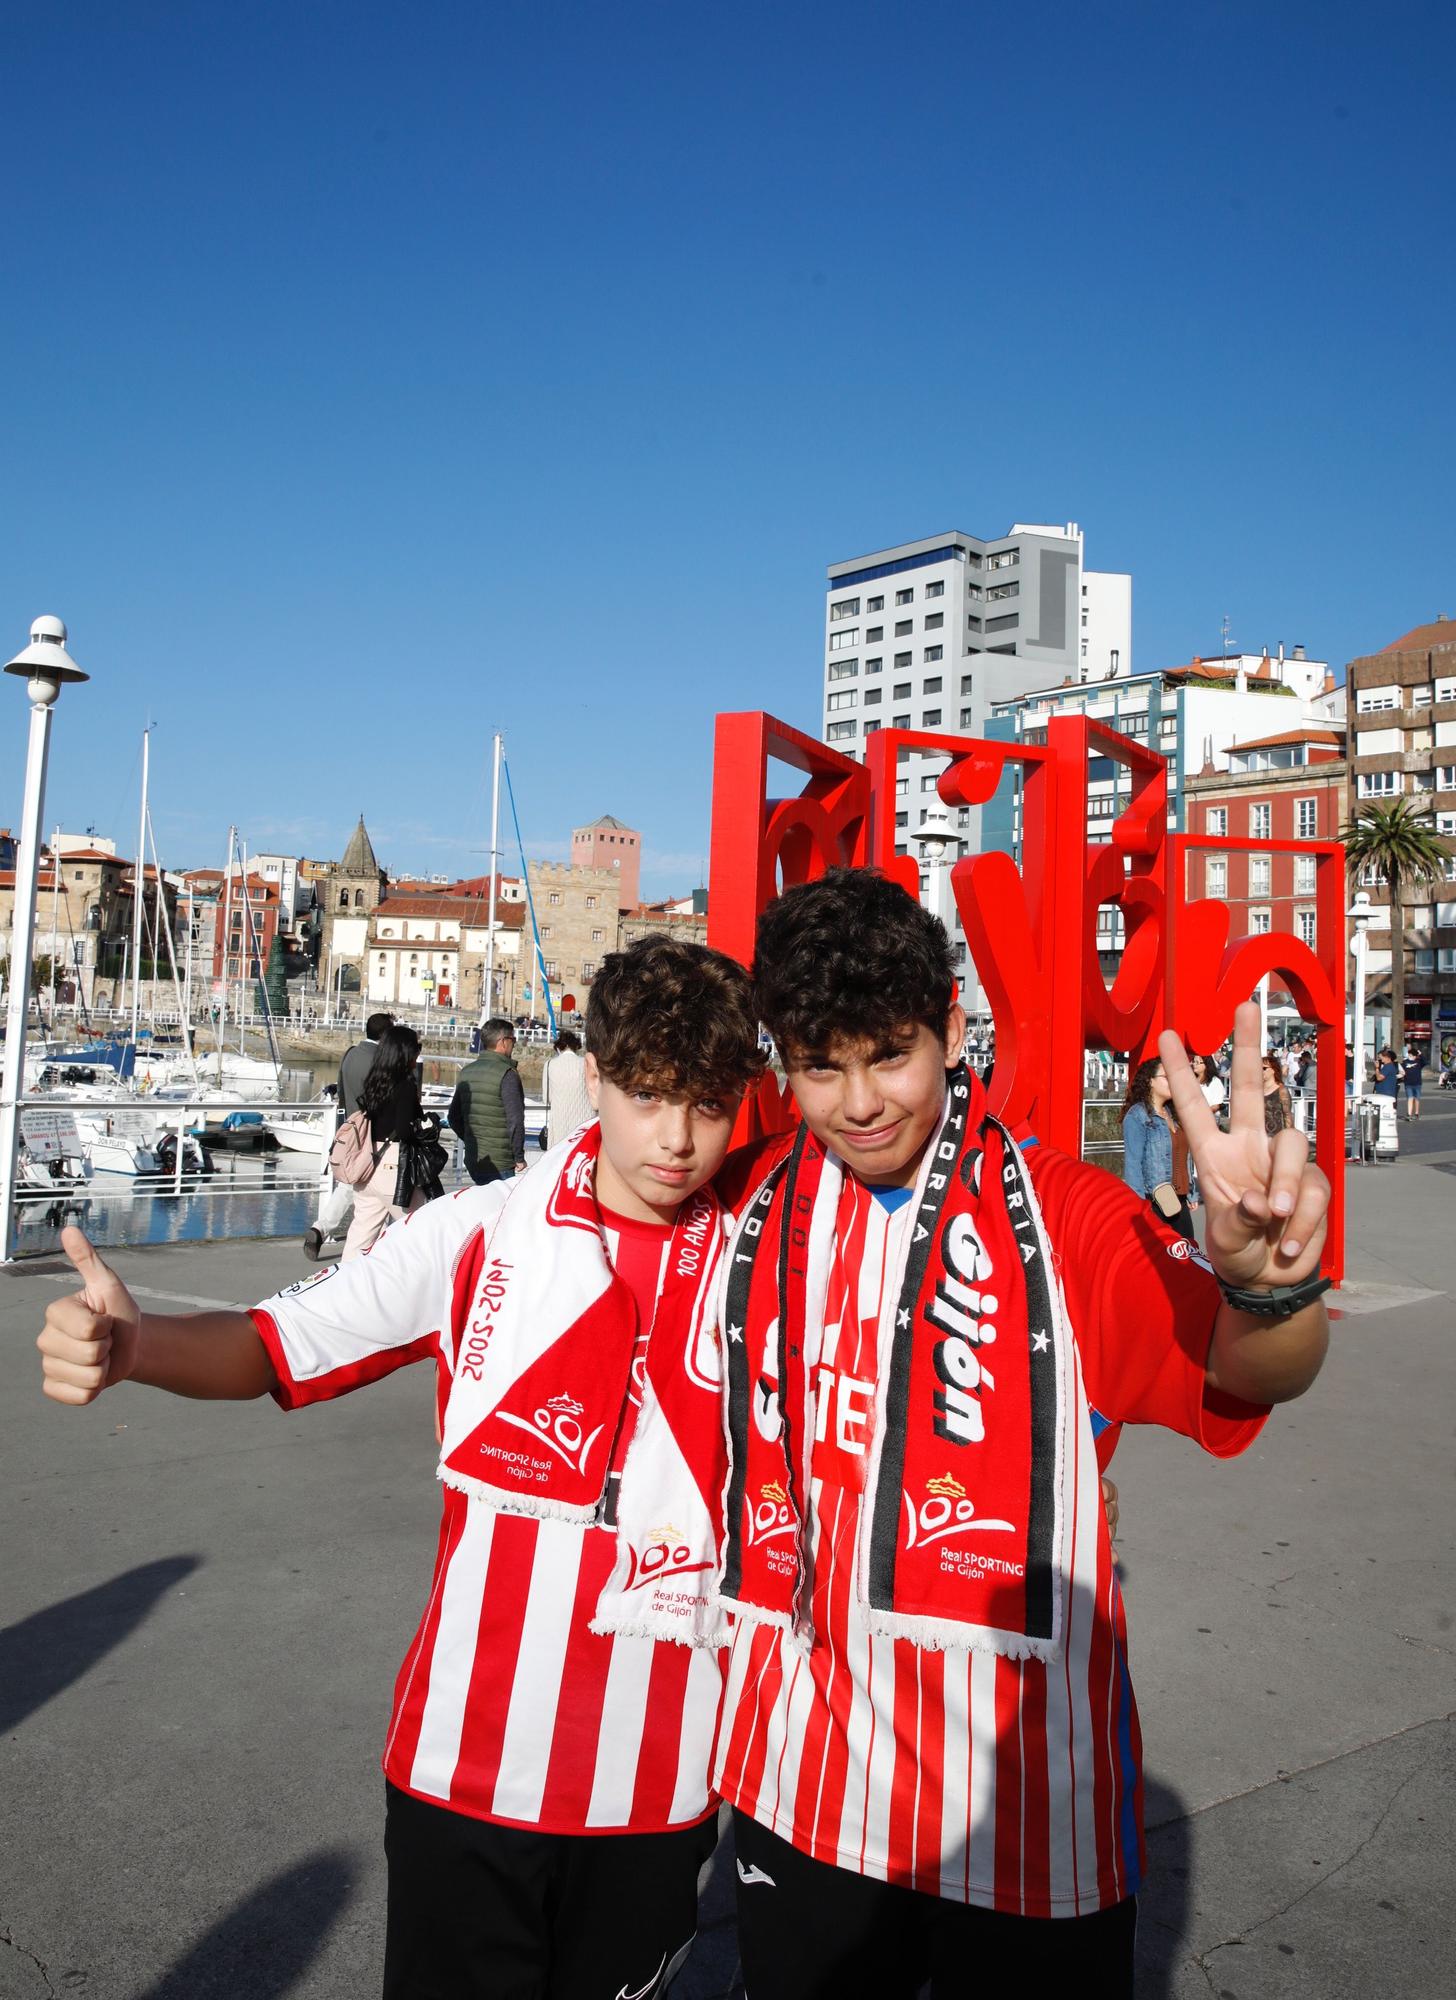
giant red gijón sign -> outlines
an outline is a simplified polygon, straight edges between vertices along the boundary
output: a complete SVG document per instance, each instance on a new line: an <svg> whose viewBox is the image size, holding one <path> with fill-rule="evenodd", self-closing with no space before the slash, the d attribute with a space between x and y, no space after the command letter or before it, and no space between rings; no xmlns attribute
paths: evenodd
<svg viewBox="0 0 1456 2000"><path fill-rule="evenodd" d="M709 942L749 964L757 914L781 888L818 877L829 865L875 866L918 894L918 863L895 854L896 762L904 749L947 757L938 795L949 808L986 804L1003 781L1020 780L1021 866L1000 851L967 856L951 870L954 899L994 1020L997 1044L990 1103L1000 1117L1075 1155L1081 1153L1084 1051L1107 1048L1144 1059L1168 1026L1191 1048L1211 1051L1231 1032L1234 1008L1269 974L1290 991L1303 1019L1327 1030L1318 1062L1317 1155L1333 1189L1325 1272L1337 1277L1343 1270L1344 1034L1344 852L1337 843L1204 839L1167 831L1167 772L1161 756L1083 716L1051 719L1044 746L886 729L870 738L863 765L760 712L719 716L715 747L709 914ZM1315 945L1287 933L1232 936L1230 907L1220 901L1187 899L1185 855L1194 846L1315 858ZM1132 788L1106 842L1091 842L1087 832L1088 759L1109 758L1128 772ZM1097 912L1111 905L1122 911L1126 943L1110 986L1099 967ZM751 1112L751 1129L774 1129L789 1113L769 1079ZM800 773L799 788L781 795L770 787L771 765Z"/></svg>

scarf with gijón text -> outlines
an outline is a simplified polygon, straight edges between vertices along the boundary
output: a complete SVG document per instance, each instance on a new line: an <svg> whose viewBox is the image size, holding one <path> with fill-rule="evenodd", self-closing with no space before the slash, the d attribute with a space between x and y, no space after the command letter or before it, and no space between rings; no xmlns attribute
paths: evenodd
<svg viewBox="0 0 1456 2000"><path fill-rule="evenodd" d="M445 1484L497 1510L616 1532L616 1560L591 1622L591 1630L703 1645L724 1644L727 1627L713 1600L724 1464L716 1280L726 1228L721 1206L708 1188L689 1198L676 1219L652 1325L641 1325L629 1287L613 1272L593 1185L601 1128L595 1124L546 1155L513 1185L486 1237L479 1279L461 1337L445 1412L438 1475Z"/></svg>
<svg viewBox="0 0 1456 2000"><path fill-rule="evenodd" d="M1075 1413L1073 1344L1029 1172L1010 1134L987 1112L980 1082L961 1067L950 1073L943 1122L926 1152L886 1279L879 1331L875 1424L855 1556L855 1595L868 1629L934 1649L984 1650L1012 1659L1053 1659L1061 1642L1066 1581L1065 1432ZM725 1305L730 1463L720 1595L725 1607L748 1620L778 1625L809 1644L804 1526L816 1424L814 1384L844 1168L805 1128L744 1213L730 1245Z"/></svg>

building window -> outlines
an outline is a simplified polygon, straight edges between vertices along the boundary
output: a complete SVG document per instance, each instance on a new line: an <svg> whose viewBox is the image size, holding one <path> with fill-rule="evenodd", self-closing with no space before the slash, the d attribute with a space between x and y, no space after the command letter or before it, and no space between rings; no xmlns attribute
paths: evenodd
<svg viewBox="0 0 1456 2000"><path fill-rule="evenodd" d="M897 638L910 635L913 631L913 620L906 619L896 622L893 635Z"/></svg>
<svg viewBox="0 0 1456 2000"><path fill-rule="evenodd" d="M859 616L860 601L857 596L834 601L830 607L830 621L839 621L846 618Z"/></svg>
<svg viewBox="0 0 1456 2000"><path fill-rule="evenodd" d="M1250 908L1249 913L1249 935L1268 935L1272 928L1271 911L1267 908Z"/></svg>
<svg viewBox="0 0 1456 2000"><path fill-rule="evenodd" d="M1438 702L1456 700L1456 677L1445 677L1434 680L1434 699Z"/></svg>
<svg viewBox="0 0 1456 2000"><path fill-rule="evenodd" d="M1357 713L1368 713L1400 707L1400 689L1393 685L1381 685L1363 688L1358 691L1356 701Z"/></svg>
<svg viewBox="0 0 1456 2000"><path fill-rule="evenodd" d="M973 710L969 707L963 707L959 714L959 727L966 730L972 726L973 716Z"/></svg>
<svg viewBox="0 0 1456 2000"><path fill-rule="evenodd" d="M1316 859L1312 856L1296 856L1294 862L1294 894L1299 895L1309 895L1315 893L1316 883Z"/></svg>
<svg viewBox="0 0 1456 2000"><path fill-rule="evenodd" d="M1251 804L1249 810L1249 827L1250 837L1254 839L1270 839L1271 833L1272 807L1268 802Z"/></svg>
<svg viewBox="0 0 1456 2000"><path fill-rule="evenodd" d="M898 776L896 782L896 796L901 797L907 795L909 790L909 783L908 776Z"/></svg>
<svg viewBox="0 0 1456 2000"><path fill-rule="evenodd" d="M988 633L1006 630L1017 627L1019 623L1019 614L1013 614L992 618L985 620L985 629Z"/></svg>
<svg viewBox="0 0 1456 2000"><path fill-rule="evenodd" d="M1456 790L1456 764L1436 768L1436 781L1437 789L1443 791Z"/></svg>
<svg viewBox="0 0 1456 2000"><path fill-rule="evenodd" d="M943 648L940 644L923 648L923 662L932 663L940 661L943 656Z"/></svg>
<svg viewBox="0 0 1456 2000"><path fill-rule="evenodd" d="M831 652L857 649L859 635L857 628L850 630L831 633L828 648Z"/></svg>
<svg viewBox="0 0 1456 2000"><path fill-rule="evenodd" d="M910 650L894 654L894 665L896 670L908 669L912 663L912 655Z"/></svg>
<svg viewBox="0 0 1456 2000"><path fill-rule="evenodd" d="M553 933L553 927L549 924L543 924L541 927L541 934L543 938L550 938Z"/></svg>
<svg viewBox="0 0 1456 2000"><path fill-rule="evenodd" d="M1227 860L1221 857L1210 857L1206 863L1206 893L1211 899L1222 900L1227 897Z"/></svg>
<svg viewBox="0 0 1456 2000"><path fill-rule="evenodd" d="M832 722L828 725L826 737L829 742L841 741L854 737L857 733L857 723L853 720Z"/></svg>
<svg viewBox="0 0 1456 2000"><path fill-rule="evenodd" d="M1223 807L1210 807L1205 810L1205 831L1209 836L1223 837L1227 835L1227 809Z"/></svg>
<svg viewBox="0 0 1456 2000"><path fill-rule="evenodd" d="M545 967L547 981L555 981L559 979L559 962L553 959L547 959Z"/></svg>
<svg viewBox="0 0 1456 2000"><path fill-rule="evenodd" d="M858 698L857 690L852 688L831 693L828 698L828 711L833 712L849 710L857 706Z"/></svg>
<svg viewBox="0 0 1456 2000"><path fill-rule="evenodd" d="M983 600L985 595L984 588L979 585L968 585L966 594L968 601L978 602Z"/></svg>
<svg viewBox="0 0 1456 2000"><path fill-rule="evenodd" d="M940 773L923 774L920 781L921 794L937 792Z"/></svg>
<svg viewBox="0 0 1456 2000"><path fill-rule="evenodd" d="M883 688L866 689L864 696L865 706L878 705L882 702Z"/></svg>
<svg viewBox="0 0 1456 2000"><path fill-rule="evenodd" d="M926 615L923 621L923 629L927 631L941 629L944 624L944 614L938 612Z"/></svg>
<svg viewBox="0 0 1456 2000"><path fill-rule="evenodd" d="M877 674L882 671L883 663L883 656L877 656L866 660L864 668L866 675Z"/></svg>
<svg viewBox="0 0 1456 2000"><path fill-rule="evenodd" d="M1414 962L1413 969L1418 974L1434 973L1436 955L1433 949L1418 949L1414 953Z"/></svg>
<svg viewBox="0 0 1456 2000"><path fill-rule="evenodd" d="M1296 933L1304 944L1313 948L1316 942L1317 914L1314 908L1302 908L1295 912Z"/></svg>
<svg viewBox="0 0 1456 2000"><path fill-rule="evenodd" d="M867 644L880 643L883 638L883 626L866 627L865 640Z"/></svg>
<svg viewBox="0 0 1456 2000"><path fill-rule="evenodd" d="M1362 772L1358 774L1357 783L1358 796L1364 798L1392 797L1401 791L1401 774L1393 771L1378 772Z"/></svg>
<svg viewBox="0 0 1456 2000"><path fill-rule="evenodd" d="M866 738L870 735L877 732L882 726L878 719L865 719L863 733Z"/></svg>
<svg viewBox="0 0 1456 2000"><path fill-rule="evenodd" d="M911 717L908 712L892 716L891 726L895 729L909 729L911 722Z"/></svg>
<svg viewBox="0 0 1456 2000"><path fill-rule="evenodd" d="M548 902L552 905L559 905L561 900L560 892L553 890L548 893Z"/></svg>
<svg viewBox="0 0 1456 2000"><path fill-rule="evenodd" d="M969 614L967 620L967 631L980 632L982 628L982 622L980 618ZM964 650L968 651L979 650L968 645Z"/></svg>
<svg viewBox="0 0 1456 2000"><path fill-rule="evenodd" d="M944 580L937 580L927 584L925 588L925 594L928 599L943 596L945 588Z"/></svg>
<svg viewBox="0 0 1456 2000"><path fill-rule="evenodd" d="M897 829L905 829L908 825L908 812L902 811L895 814L895 825Z"/></svg>
<svg viewBox="0 0 1456 2000"><path fill-rule="evenodd" d="M1299 798L1296 802L1296 834L1299 839L1313 839L1317 837L1318 823L1318 798Z"/></svg>
<svg viewBox="0 0 1456 2000"><path fill-rule="evenodd" d="M1271 857L1267 855L1250 855L1249 860L1249 893L1251 897L1269 897L1272 891L1272 876Z"/></svg>
<svg viewBox="0 0 1456 2000"><path fill-rule="evenodd" d="M1456 949L1446 948L1440 948L1437 955L1438 959L1438 970L1442 973L1449 973L1456 972Z"/></svg>
<svg viewBox="0 0 1456 2000"><path fill-rule="evenodd" d="M831 682L858 677L858 660L852 658L847 660L830 662L828 678Z"/></svg>
<svg viewBox="0 0 1456 2000"><path fill-rule="evenodd" d="M973 675L967 672L962 674L960 678L959 691L962 696L969 696L973 691Z"/></svg>
<svg viewBox="0 0 1456 2000"><path fill-rule="evenodd" d="M995 601L1007 599L1019 596L1019 581L1012 582L992 587L986 591L986 597L988 601Z"/></svg>
<svg viewBox="0 0 1456 2000"><path fill-rule="evenodd" d="M912 586L895 591L895 605L903 605L913 602L914 596L914 590Z"/></svg>
<svg viewBox="0 0 1456 2000"><path fill-rule="evenodd" d="M927 696L940 693L942 689L942 676L931 676L924 679L922 691Z"/></svg>
<svg viewBox="0 0 1456 2000"><path fill-rule="evenodd" d="M865 606L866 612L870 614L881 611L884 605L884 599L881 595L868 598Z"/></svg>
<svg viewBox="0 0 1456 2000"><path fill-rule="evenodd" d="M892 691L894 700L908 699L911 695L911 683L894 684Z"/></svg>
<svg viewBox="0 0 1456 2000"><path fill-rule="evenodd" d="M586 909L591 910L597 908L597 896L590 894L585 897L585 905Z"/></svg>
<svg viewBox="0 0 1456 2000"><path fill-rule="evenodd" d="M986 568L990 570L1008 569L1019 565L1019 550L1012 549L989 555L986 560Z"/></svg>

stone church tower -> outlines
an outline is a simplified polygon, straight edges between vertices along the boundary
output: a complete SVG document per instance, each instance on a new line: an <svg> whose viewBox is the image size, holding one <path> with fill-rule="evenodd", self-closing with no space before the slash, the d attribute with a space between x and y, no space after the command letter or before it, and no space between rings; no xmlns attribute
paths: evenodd
<svg viewBox="0 0 1456 2000"><path fill-rule="evenodd" d="M332 960L336 975L339 963L361 969L368 944L373 914L387 891L387 879L377 860L362 814L339 862L330 864L327 874L316 883L323 921L322 962L326 967ZM357 984L345 974L345 988L357 990Z"/></svg>

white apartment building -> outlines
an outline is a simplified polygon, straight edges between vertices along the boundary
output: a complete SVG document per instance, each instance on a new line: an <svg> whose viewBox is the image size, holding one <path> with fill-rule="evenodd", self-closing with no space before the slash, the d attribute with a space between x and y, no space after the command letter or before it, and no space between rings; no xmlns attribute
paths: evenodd
<svg viewBox="0 0 1456 2000"><path fill-rule="evenodd" d="M883 726L977 736L995 709L1052 679L1095 681L1132 673L1131 576L1087 571L1080 527L1016 523L1006 535L986 539L954 531L829 565L824 637L823 732L825 743L862 759L867 739ZM908 854L946 760L911 754L897 772L896 851ZM980 851L980 809L962 809L957 816L958 852ZM968 968L958 924L954 940Z"/></svg>

